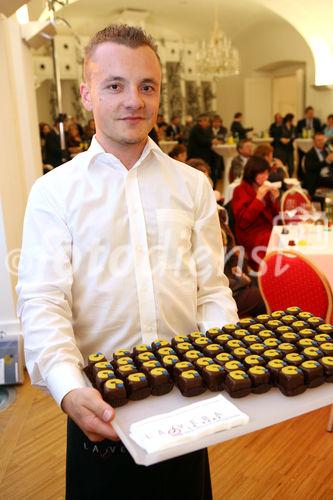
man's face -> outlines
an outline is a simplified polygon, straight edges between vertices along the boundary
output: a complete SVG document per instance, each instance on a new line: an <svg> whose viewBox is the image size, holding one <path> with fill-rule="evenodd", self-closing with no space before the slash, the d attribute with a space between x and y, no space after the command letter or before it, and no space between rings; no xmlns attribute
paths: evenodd
<svg viewBox="0 0 333 500"><path fill-rule="evenodd" d="M312 120L314 117L314 111L313 109L309 109L306 113L306 119Z"/></svg>
<svg viewBox="0 0 333 500"><path fill-rule="evenodd" d="M245 157L248 158L252 155L253 147L251 142L245 142L240 149L240 154Z"/></svg>
<svg viewBox="0 0 333 500"><path fill-rule="evenodd" d="M323 149L326 141L326 139L325 135L321 134L320 135L316 135L313 140L314 142L315 147L319 149Z"/></svg>
<svg viewBox="0 0 333 500"><path fill-rule="evenodd" d="M209 123L209 118L207 117L203 117L198 120L199 125L203 128L207 128L208 127L210 122Z"/></svg>
<svg viewBox="0 0 333 500"><path fill-rule="evenodd" d="M156 121L159 104L161 76L161 68L156 55L150 47L144 46L133 49L126 46L111 42L107 42L98 46L86 66L86 83L82 84L80 89L84 107L89 111L93 111L95 121L97 138L104 147L145 143L148 133L153 127Z"/></svg>

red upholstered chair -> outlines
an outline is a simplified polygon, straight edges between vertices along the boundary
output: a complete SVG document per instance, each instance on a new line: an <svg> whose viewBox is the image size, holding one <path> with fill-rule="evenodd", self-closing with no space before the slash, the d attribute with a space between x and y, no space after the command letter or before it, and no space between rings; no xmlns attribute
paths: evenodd
<svg viewBox="0 0 333 500"><path fill-rule="evenodd" d="M333 300L331 288L325 277L321 273L312 263L301 254L290 250L286 251L273 252L266 255L261 264L258 278L259 286L268 310L284 309L292 305L296 305L316 315L324 318L326 322L332 322L332 308Z"/></svg>
<svg viewBox="0 0 333 500"><path fill-rule="evenodd" d="M285 191L281 199L281 212L282 220L283 224L297 223L302 221L302 216L310 212L312 208L311 203L309 198L306 194L301 188L294 187Z"/></svg>
<svg viewBox="0 0 333 500"><path fill-rule="evenodd" d="M303 309L323 318L329 323L333 323L332 310L333 297L330 286L326 279L314 265L300 254L293 251L281 251L271 253L266 255L262 262L259 270L258 281L261 292L267 308L268 313L275 310L285 309L291 306L297 306ZM333 429L333 405L332 405L327 428L331 433Z"/></svg>

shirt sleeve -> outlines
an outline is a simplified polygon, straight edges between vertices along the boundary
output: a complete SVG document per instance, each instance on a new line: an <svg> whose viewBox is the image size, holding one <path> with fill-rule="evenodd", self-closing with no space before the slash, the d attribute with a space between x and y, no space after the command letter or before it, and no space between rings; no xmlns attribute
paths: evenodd
<svg viewBox="0 0 333 500"><path fill-rule="evenodd" d="M228 284L228 280L224 273L224 253L220 228L216 204L211 186L206 178L202 175L202 182L199 184L197 194L197 212L193 230L192 241L193 254L195 259L197 275L198 292L197 293L197 320L200 330L205 332L210 328L223 325L229 323L234 323L238 321L237 307Z"/></svg>
<svg viewBox="0 0 333 500"><path fill-rule="evenodd" d="M46 386L58 404L70 390L88 386L82 371L83 358L76 344L72 324L72 297L71 290L73 278L71 260L72 238L65 220L64 209L47 190L42 178L35 183L30 194L25 215L22 248L20 260L17 290L18 296L18 314L20 318L24 336L26 364L33 384Z"/></svg>

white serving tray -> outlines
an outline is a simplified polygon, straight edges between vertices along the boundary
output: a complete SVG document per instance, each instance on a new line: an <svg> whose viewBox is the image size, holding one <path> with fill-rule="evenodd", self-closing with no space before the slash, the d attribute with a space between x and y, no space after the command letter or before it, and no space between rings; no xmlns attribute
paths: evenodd
<svg viewBox="0 0 333 500"><path fill-rule="evenodd" d="M148 454L129 437L129 431L131 424L140 420L184 406L216 396L218 393L207 391L200 396L189 398L184 398L176 387L168 394L163 396L151 396L145 400L130 402L125 406L116 409L116 416L113 424L117 433L137 464L149 465L225 441L269 426L333 403L333 383L326 383L321 386L313 389L307 389L303 394L293 397L286 397L276 388L272 388L268 393L256 395L252 394L238 399L230 398L224 390L221 394L228 399L242 411L250 417L249 424L236 427L199 438L195 441L170 448L160 452ZM323 432L327 431L323 427Z"/></svg>

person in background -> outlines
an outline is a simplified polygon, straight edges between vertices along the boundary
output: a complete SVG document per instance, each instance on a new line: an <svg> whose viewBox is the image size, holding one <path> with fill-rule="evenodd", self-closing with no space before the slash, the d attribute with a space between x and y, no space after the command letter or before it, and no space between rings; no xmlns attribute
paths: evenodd
<svg viewBox="0 0 333 500"><path fill-rule="evenodd" d="M288 166L288 171L289 177L292 177L294 168L294 149L293 142L296 137L296 129L293 122L295 116L291 113L287 113L283 119L283 122L281 136L278 141L274 149L274 156L282 161L283 164Z"/></svg>
<svg viewBox="0 0 333 500"><path fill-rule="evenodd" d="M67 142L67 149L70 155L74 155L80 153L82 150L82 138L80 135L77 125L69 125L68 131Z"/></svg>
<svg viewBox="0 0 333 500"><path fill-rule="evenodd" d="M304 118L299 120L296 127L296 133L298 137L302 137L304 131L310 132L311 137L316 132L320 132L322 129L320 119L314 116L314 108L311 106L307 106L305 109L305 114Z"/></svg>
<svg viewBox="0 0 333 500"><path fill-rule="evenodd" d="M234 231L237 244L244 246L251 268L258 271L260 261L265 255L267 248L273 225L274 217L279 214L279 190L264 183L268 178L270 170L270 165L265 159L252 156L245 165L243 177L241 184L235 188L233 197L231 203L234 216Z"/></svg>
<svg viewBox="0 0 333 500"><path fill-rule="evenodd" d="M170 151L169 156L174 159L181 162L186 163L187 157L187 149L185 145L183 144L176 144L178 145L174 146L172 150Z"/></svg>
<svg viewBox="0 0 333 500"><path fill-rule="evenodd" d="M313 143L313 147L305 154L303 187L308 191L311 198L315 193L316 189L320 187L333 188L333 156L332 147L328 144L326 148L326 138L323 132L318 132L314 134Z"/></svg>
<svg viewBox="0 0 333 500"><path fill-rule="evenodd" d="M75 114L74 116L70 117L69 120L69 126L71 125L75 125L77 127L80 137L82 138L84 134L84 130L81 124L79 123L78 118Z"/></svg>
<svg viewBox="0 0 333 500"><path fill-rule="evenodd" d="M247 137L247 133L253 130L253 127L251 127L245 128L242 123L242 117L243 117L242 113L238 112L234 114L234 119L231 125L230 130L232 135L236 140L237 141L248 138Z"/></svg>
<svg viewBox="0 0 333 500"><path fill-rule="evenodd" d="M324 125L323 130L324 134L327 139L333 140L333 114L329 114L327 118L327 123Z"/></svg>
<svg viewBox="0 0 333 500"><path fill-rule="evenodd" d="M45 155L45 164L50 165L54 168L60 165L69 158L67 152L62 152L61 148L59 118L56 118L54 126L51 130L45 137L45 143L44 147ZM65 134L66 141L67 143L68 131L68 119L65 115L63 122Z"/></svg>
<svg viewBox="0 0 333 500"><path fill-rule="evenodd" d="M176 115L172 117L171 122L166 128L165 135L167 140L173 140L181 142L182 140L181 125L180 120L181 120L180 116Z"/></svg>
<svg viewBox="0 0 333 500"><path fill-rule="evenodd" d="M229 172L229 182L232 183L237 179L241 178L243 174L244 168L248 160L253 154L253 142L249 139L243 139L238 142L236 147L238 154L235 158L233 158Z"/></svg>
<svg viewBox="0 0 333 500"><path fill-rule="evenodd" d="M266 307L260 292L256 283L249 275L249 269L247 264L247 260L242 254L236 245L234 236L228 224L228 215L227 210L222 207L218 210L223 243L225 251L225 264L224 271L229 280L229 285L233 293L233 296L236 302L240 318L247 317L254 317L260 314L266 313Z"/></svg>
<svg viewBox="0 0 333 500"><path fill-rule="evenodd" d="M212 150L212 145L219 144L218 140L213 138L209 117L207 114L203 113L198 117L196 125L191 129L188 146L188 158L201 158L207 162L211 169L211 174L214 185L214 187L219 177L219 174L217 166L217 159L218 155Z"/></svg>
<svg viewBox="0 0 333 500"><path fill-rule="evenodd" d="M282 134L283 117L280 113L276 113L274 116L274 121L270 126L269 130L269 134L273 139L272 145L274 149L278 144Z"/></svg>
<svg viewBox="0 0 333 500"><path fill-rule="evenodd" d="M161 113L157 115L156 126L157 124L157 129L156 129L159 141L161 140L165 140L166 129L168 125L163 114L161 114Z"/></svg>
<svg viewBox="0 0 333 500"><path fill-rule="evenodd" d="M208 179L210 183L214 193L215 198L218 203L223 202L223 198L221 192L215 189L214 190L213 182L211 178L211 169L210 167L203 159L199 158L194 158L187 160L186 164L204 173L205 175Z"/></svg>
<svg viewBox="0 0 333 500"><path fill-rule="evenodd" d="M264 143L257 146L253 152L253 156L261 157L265 159L270 165L270 170L268 180L271 182L275 182L280 181L283 183L284 179L288 176L288 172L286 168L281 161L277 158L273 158L273 147L268 143Z"/></svg>
<svg viewBox="0 0 333 500"><path fill-rule="evenodd" d="M211 126L212 134L213 138L217 139L222 144L226 143L225 142L228 130L223 124L222 118L218 115L214 115L211 122Z"/></svg>
<svg viewBox="0 0 333 500"><path fill-rule="evenodd" d="M92 138L96 132L95 121L92 117L91 119L89 119L87 124L85 128L84 127L84 132L83 139L89 143L89 145L92 139Z"/></svg>
<svg viewBox="0 0 333 500"><path fill-rule="evenodd" d="M125 347L131 350L138 344L150 343L161 336L169 339L178 334L238 322L237 309L225 276L221 236L215 200L209 183L204 175L166 155L147 135L156 121L159 106L162 70L155 42L141 29L126 25L111 25L93 36L85 50L84 81L80 87L83 106L95 117L96 133L89 149L36 181L30 194L26 212L18 282L18 311L24 333L26 363L33 383L47 387L58 404L68 416L66 486L66 500L89 500L101 497L158 499L162 491L164 498L186 498L208 500L212 498L207 449L203 449L146 467L137 465L117 436L112 424L116 412L86 380L83 370L91 353L103 352L109 361L114 352Z"/></svg>
<svg viewBox="0 0 333 500"><path fill-rule="evenodd" d="M190 136L190 132L194 124L193 119L194 118L190 115L186 115L185 118L185 124L183 128L183 143L187 146L188 146L189 136Z"/></svg>

